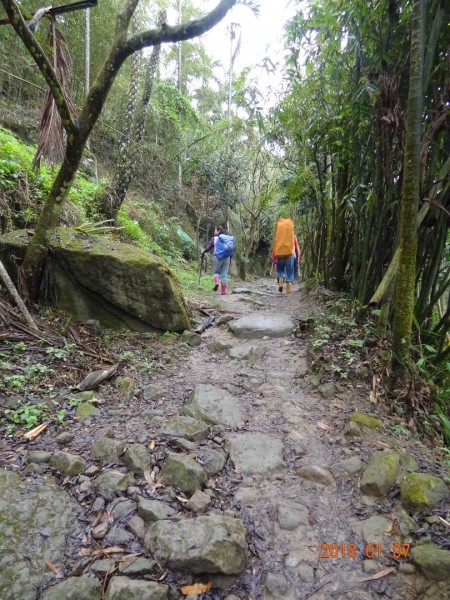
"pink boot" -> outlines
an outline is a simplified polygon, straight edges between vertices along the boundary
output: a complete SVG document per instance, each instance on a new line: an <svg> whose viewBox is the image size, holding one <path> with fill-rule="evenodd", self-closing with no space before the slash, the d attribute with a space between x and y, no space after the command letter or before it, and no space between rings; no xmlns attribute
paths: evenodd
<svg viewBox="0 0 450 600"><path fill-rule="evenodd" d="M217 291L219 287L219 275L214 275L214 284L213 291Z"/></svg>
<svg viewBox="0 0 450 600"><path fill-rule="evenodd" d="M226 295L227 291L226 293L227 285L224 283L222 283L221 286L221 295Z"/></svg>

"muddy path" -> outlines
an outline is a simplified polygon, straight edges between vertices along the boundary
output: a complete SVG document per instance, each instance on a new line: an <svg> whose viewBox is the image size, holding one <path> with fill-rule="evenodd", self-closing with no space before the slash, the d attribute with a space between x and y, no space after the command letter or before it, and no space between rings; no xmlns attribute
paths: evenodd
<svg viewBox="0 0 450 600"><path fill-rule="evenodd" d="M64 432L68 437L58 440L59 431L51 429L29 444L10 442L2 445L4 468L26 478L27 490L39 489L41 478L50 477L76 501L68 543L61 550L55 576L51 569L40 583L36 598L46 598L47 589L65 577L94 572L102 575L102 598L111 573L97 570L88 549L121 544L137 556L152 558L142 543L144 533L127 526L134 508L116 518L117 523L133 533L134 538L108 539L114 520L114 508L123 495L134 501L141 492L167 503L179 519L210 511L243 521L249 553L246 570L239 576L215 578L213 590L198 596L201 600L226 599L254 600L280 598L295 600L341 598L351 600L363 600L384 597L394 600L446 598L443 585L420 575L405 549L415 525L405 528L407 517L400 504L396 490L376 499L360 491L360 478L373 454L382 450L405 452L424 469L429 451L418 442L400 441L379 429L361 429L359 435L345 430L353 413L374 415L387 424L389 420L380 407L368 403L366 387L353 384L344 385L327 398L311 385L305 344L298 332L299 319L321 313L324 309L295 286L291 295L278 295L273 280L260 280L225 297L212 293L202 300L201 307L216 319L193 343L183 344L174 336L167 336L169 346L133 341L130 336L121 351L149 357L159 365L152 373L128 362L120 370L121 381L129 384L128 393L113 380L103 384L97 392L96 413L87 419L74 418ZM201 385L222 390L238 401L243 420L235 428L221 424L210 425L209 438L196 447L161 433L171 420L182 414L192 393ZM204 489L212 500L207 510L185 505L191 494L170 489L162 476L166 451L187 452L202 464L202 451L209 448L223 453L225 465L207 479ZM127 445L139 444L151 450L149 469L122 493L102 496L89 479L103 469L117 468L118 459L100 462L93 452L95 442L105 437ZM44 457L38 469L29 468L31 452L52 453L62 450L84 460L83 472L78 476L52 471ZM158 564L155 572L143 577L169 584L168 598L180 598L180 586L203 578L172 573ZM93 539L93 529L103 525L107 536ZM245 317L251 321L243 330L230 329ZM292 322L292 328L285 333L277 318ZM34 596L5 594L5 599L20 600ZM157 485L149 495L149 471ZM0 576L0 589L9 583ZM8 536L0 529L3 544ZM96 558L105 558L98 549Z"/></svg>

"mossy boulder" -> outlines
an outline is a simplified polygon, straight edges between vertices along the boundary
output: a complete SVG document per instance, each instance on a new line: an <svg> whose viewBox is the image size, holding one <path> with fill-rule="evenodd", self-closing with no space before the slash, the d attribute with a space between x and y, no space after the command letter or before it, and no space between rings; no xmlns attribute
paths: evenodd
<svg viewBox="0 0 450 600"><path fill-rule="evenodd" d="M194 459L189 456L167 452L166 457L161 473L166 483L179 489L185 492L194 493L197 489L201 489L207 482L207 473Z"/></svg>
<svg viewBox="0 0 450 600"><path fill-rule="evenodd" d="M427 578L438 581L450 581L450 551L441 548L434 544L425 544L415 547L411 552L411 558Z"/></svg>
<svg viewBox="0 0 450 600"><path fill-rule="evenodd" d="M58 308L70 314L78 321L97 320L106 327L131 329L137 331L148 331L153 329L173 331L183 331L189 328L189 321L183 297L174 276L162 260L131 245L120 242L105 235L86 235L69 228L60 227L56 229L50 243L51 253L49 259L52 293ZM27 232L13 231L0 237L0 258L13 276L25 253L28 242Z"/></svg>
<svg viewBox="0 0 450 600"><path fill-rule="evenodd" d="M54 453L49 463L51 468L69 476L77 475L83 472L86 467L86 461L80 456L61 451Z"/></svg>
<svg viewBox="0 0 450 600"><path fill-rule="evenodd" d="M419 510L432 508L438 505L448 494L449 490L444 481L428 473L411 473L405 476L400 487L402 504L406 507L416 511Z"/></svg>
<svg viewBox="0 0 450 600"><path fill-rule="evenodd" d="M380 497L385 495L395 485L396 477L400 468L400 455L395 452L383 452L374 453L370 461L368 466L363 473L360 484L360 488L363 493L367 495Z"/></svg>
<svg viewBox="0 0 450 600"><path fill-rule="evenodd" d="M101 414L100 410L91 404L88 403L84 403L77 407L75 412L77 418L81 421L91 418L99 416Z"/></svg>

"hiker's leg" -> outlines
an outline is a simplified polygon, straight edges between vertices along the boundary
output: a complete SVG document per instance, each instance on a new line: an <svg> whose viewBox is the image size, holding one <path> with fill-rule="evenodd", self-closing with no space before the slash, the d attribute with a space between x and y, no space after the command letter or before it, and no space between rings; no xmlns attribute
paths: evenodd
<svg viewBox="0 0 450 600"><path fill-rule="evenodd" d="M214 257L214 284L213 291L217 291L217 290L219 286L220 274L220 259L218 259L215 255Z"/></svg>
<svg viewBox="0 0 450 600"><path fill-rule="evenodd" d="M222 259L220 259L221 264L220 265L220 278L221 284L226 284L228 279L228 274L230 263L231 258L230 257L226 257Z"/></svg>
<svg viewBox="0 0 450 600"><path fill-rule="evenodd" d="M221 286L221 295L226 295L227 291L227 286L228 272L231 258L230 257L226 257L222 259L221 260L220 276Z"/></svg>
<svg viewBox="0 0 450 600"><path fill-rule="evenodd" d="M294 280L294 274L295 258L296 257L292 256L286 258L286 280L287 282L292 284Z"/></svg>
<svg viewBox="0 0 450 600"><path fill-rule="evenodd" d="M276 268L277 280L278 290L280 293L283 292L283 287L285 276L286 276L285 259L284 257L277 257L276 262Z"/></svg>

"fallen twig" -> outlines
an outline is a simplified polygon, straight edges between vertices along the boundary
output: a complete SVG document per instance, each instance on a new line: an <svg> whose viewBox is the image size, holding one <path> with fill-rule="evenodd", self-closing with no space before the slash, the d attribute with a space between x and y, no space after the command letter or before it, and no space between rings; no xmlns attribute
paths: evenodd
<svg viewBox="0 0 450 600"><path fill-rule="evenodd" d="M47 426L47 423L44 423L37 426L23 435L24 438L30 441L34 440L37 437L46 430Z"/></svg>
<svg viewBox="0 0 450 600"><path fill-rule="evenodd" d="M38 327L32 318L24 303L20 297L18 292L8 274L2 262L0 260L0 275L4 282L9 292L15 301L24 318L26 322L34 331L38 331Z"/></svg>
<svg viewBox="0 0 450 600"><path fill-rule="evenodd" d="M354 582L360 583L368 581L376 580L384 577L396 571L397 570L393 567L389 567L385 569L384 569L376 574L364 577L357 578Z"/></svg>
<svg viewBox="0 0 450 600"><path fill-rule="evenodd" d="M214 316L208 316L207 318L203 320L199 326L195 331L195 333L200 334L214 322L215 318Z"/></svg>

